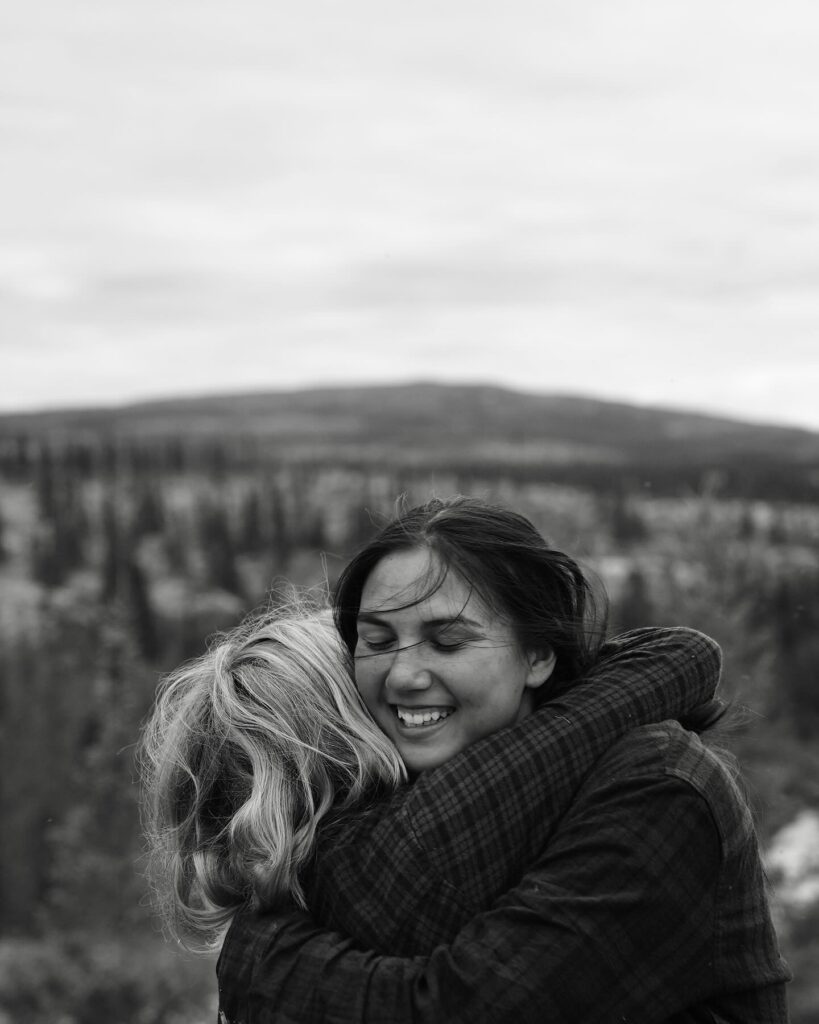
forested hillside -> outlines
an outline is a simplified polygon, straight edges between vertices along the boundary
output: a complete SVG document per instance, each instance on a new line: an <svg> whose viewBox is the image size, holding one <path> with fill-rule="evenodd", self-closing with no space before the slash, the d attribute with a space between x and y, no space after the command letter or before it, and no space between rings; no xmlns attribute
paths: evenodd
<svg viewBox="0 0 819 1024"><path fill-rule="evenodd" d="M501 501L527 513L547 535L597 573L611 594L613 630L651 623L684 623L711 633L725 650L724 694L749 709L744 726L724 739L742 762L775 886L783 946L797 976L791 997L794 1024L819 1023L819 864L797 863L800 839L819 813L819 436L809 433L575 399L545 398L486 388L425 387L323 391L0 418L0 763L3 839L0 849L0 1022L99 1024L196 1024L213 1019L213 963L182 954L162 940L146 906L132 751L160 674L203 649L207 636L232 625L285 581L330 586L346 561L405 493L411 501L460 492Z"/></svg>

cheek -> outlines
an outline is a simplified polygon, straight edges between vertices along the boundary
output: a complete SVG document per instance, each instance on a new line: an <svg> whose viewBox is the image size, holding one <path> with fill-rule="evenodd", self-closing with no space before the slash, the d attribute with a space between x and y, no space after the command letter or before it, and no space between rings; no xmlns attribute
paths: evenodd
<svg viewBox="0 0 819 1024"><path fill-rule="evenodd" d="M380 690L379 675L374 664L365 660L356 664L355 675L356 686L366 706L371 710L376 701Z"/></svg>
<svg viewBox="0 0 819 1024"><path fill-rule="evenodd" d="M525 668L518 659L510 657L500 657L485 667L483 674L484 682L481 701L488 714L510 715L514 717L528 692L525 683Z"/></svg>

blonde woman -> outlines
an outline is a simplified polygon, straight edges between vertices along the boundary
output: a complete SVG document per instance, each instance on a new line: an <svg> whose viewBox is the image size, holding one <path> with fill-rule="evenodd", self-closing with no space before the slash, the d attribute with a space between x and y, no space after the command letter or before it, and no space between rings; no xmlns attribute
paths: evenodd
<svg viewBox="0 0 819 1024"><path fill-rule="evenodd" d="M406 771L394 746L374 725L357 693L347 657L329 612L295 600L289 609L251 618L233 631L217 637L204 655L183 665L161 682L155 707L142 735L143 811L151 859L149 871L159 911L174 935L190 946L214 944L240 905L271 907L290 899L304 908L307 904L300 876L313 857L319 827L327 828L382 793L395 791L406 779Z"/></svg>

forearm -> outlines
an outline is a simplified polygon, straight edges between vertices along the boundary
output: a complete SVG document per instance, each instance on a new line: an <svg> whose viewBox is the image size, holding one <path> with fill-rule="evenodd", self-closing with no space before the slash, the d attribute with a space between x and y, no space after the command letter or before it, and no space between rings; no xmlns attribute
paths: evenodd
<svg viewBox="0 0 819 1024"><path fill-rule="evenodd" d="M435 773L436 778L419 780L408 804L416 834L428 851L431 864L479 909L512 884L544 847L593 764L619 739L634 727L676 717L715 695L721 667L721 652L715 641L691 629L640 629L608 643L599 662L582 682L520 723L470 747ZM476 828L489 807L493 810L493 828ZM441 799L452 812L441 814ZM424 844L427 833L433 841Z"/></svg>
<svg viewBox="0 0 819 1024"><path fill-rule="evenodd" d="M332 846L319 861L315 904L323 923L342 930L370 947L389 952L428 953L437 943L449 941L467 920L516 882L545 846L594 763L631 727L671 717L712 696L719 678L720 648L706 636L687 629L640 630L609 643L588 678L520 723L476 743L438 769L420 777L404 800L398 814L386 813L370 828L365 821L351 843Z"/></svg>
<svg viewBox="0 0 819 1024"><path fill-rule="evenodd" d="M468 947L466 955L442 946L431 958L382 956L360 949L348 937L318 928L309 916L297 910L276 916L258 915L241 929L245 946L237 945L230 968L220 959L220 1007L228 1024L384 1024L435 1024L462 1021L472 1023L509 1019L495 1016L491 1004L483 998L482 989L492 965L484 950ZM265 937L250 966L247 962L256 935ZM498 1010L503 1015L518 999L510 992ZM232 966L243 957L242 977L238 976Z"/></svg>
<svg viewBox="0 0 819 1024"><path fill-rule="evenodd" d="M711 814L698 794L673 778L625 786L614 799L604 791L575 814L547 855L496 907L469 922L450 945L439 946L426 958L381 957L362 951L342 936L316 928L303 914L285 915L272 926L259 918L254 925L270 940L259 945L248 993L247 1024L330 1022L337 1024L430 1024L441 1021L577 1024L618 1019L665 1020L706 993L710 979L713 938L712 910L720 856Z"/></svg>

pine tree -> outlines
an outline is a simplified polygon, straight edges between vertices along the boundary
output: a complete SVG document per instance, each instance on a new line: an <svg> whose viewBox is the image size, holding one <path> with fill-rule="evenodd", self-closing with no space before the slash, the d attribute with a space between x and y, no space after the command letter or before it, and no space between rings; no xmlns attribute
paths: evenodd
<svg viewBox="0 0 819 1024"><path fill-rule="evenodd" d="M103 503L101 528L103 544L103 550L101 572L101 593L104 601L109 601L116 597L122 585L122 570L123 562L121 530L113 497L110 493Z"/></svg>
<svg viewBox="0 0 819 1024"><path fill-rule="evenodd" d="M292 546L292 538L290 534L287 518L282 498L277 488L273 487L270 493L269 505L270 509L270 520L272 540L271 544L273 558L278 571L286 566Z"/></svg>
<svg viewBox="0 0 819 1024"><path fill-rule="evenodd" d="M165 520L165 515L162 500L156 488L152 486L143 486L138 493L135 502L132 520L132 536L136 539L146 535L156 534L162 531Z"/></svg>
<svg viewBox="0 0 819 1024"><path fill-rule="evenodd" d="M53 523L47 521L36 524L29 546L29 560L31 576L36 581L48 587L57 587L64 581L65 568L59 559Z"/></svg>
<svg viewBox="0 0 819 1024"><path fill-rule="evenodd" d="M199 502L197 513L200 543L205 561L208 581L219 588L235 593L240 593L241 589L234 558L234 549L225 509L205 499Z"/></svg>
<svg viewBox="0 0 819 1024"><path fill-rule="evenodd" d="M633 501L628 498L622 490L618 489L612 499L608 513L609 525L612 539L617 546L624 546L645 540L648 534L648 530L644 519L637 510Z"/></svg>
<svg viewBox="0 0 819 1024"><path fill-rule="evenodd" d="M134 637L139 653L144 660L150 663L155 661L159 652L158 634L156 617L151 602L145 574L133 557L128 557L125 566L125 574L127 582L128 609Z"/></svg>
<svg viewBox="0 0 819 1024"><path fill-rule="evenodd" d="M262 527L261 503L258 490L254 488L247 493L242 502L240 510L239 540L238 547L240 551L247 553L254 553L260 551L264 544L264 535Z"/></svg>
<svg viewBox="0 0 819 1024"><path fill-rule="evenodd" d="M182 516L182 513L170 512L165 515L163 534L163 548L171 571L182 576L187 576L189 572L189 553L191 532Z"/></svg>
<svg viewBox="0 0 819 1024"><path fill-rule="evenodd" d="M51 450L45 446L41 446L38 455L35 476L35 487L39 519L52 522L56 513L57 503L55 470L54 462Z"/></svg>
<svg viewBox="0 0 819 1024"><path fill-rule="evenodd" d="M642 627L653 624L654 620L654 609L647 581L643 573L637 568L633 568L626 579L625 585L615 605L613 617L616 623L618 631L624 631Z"/></svg>

